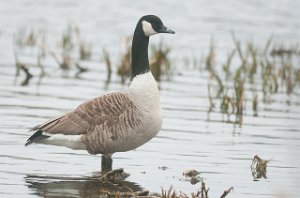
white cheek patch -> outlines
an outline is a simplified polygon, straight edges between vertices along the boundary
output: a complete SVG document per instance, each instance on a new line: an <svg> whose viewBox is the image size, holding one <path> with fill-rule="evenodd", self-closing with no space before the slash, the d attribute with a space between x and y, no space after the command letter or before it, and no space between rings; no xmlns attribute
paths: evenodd
<svg viewBox="0 0 300 198"><path fill-rule="evenodd" d="M148 36L154 35L158 33L153 29L153 28L151 24L152 23L150 23L146 21L142 21L142 27L145 35Z"/></svg>

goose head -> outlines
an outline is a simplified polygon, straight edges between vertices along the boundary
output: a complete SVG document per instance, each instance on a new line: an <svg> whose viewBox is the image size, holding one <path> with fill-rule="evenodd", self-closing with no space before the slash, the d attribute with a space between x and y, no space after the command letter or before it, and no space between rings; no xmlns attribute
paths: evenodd
<svg viewBox="0 0 300 198"><path fill-rule="evenodd" d="M137 25L135 29L132 44L132 51L131 55L132 59L132 68L131 81L136 76L147 72L150 71L148 55L148 49L149 37L156 34L160 33L164 33L175 34L175 32L164 25L160 18L154 15L146 15L142 17L141 17L137 24Z"/></svg>
<svg viewBox="0 0 300 198"><path fill-rule="evenodd" d="M140 20L141 26L142 24L142 29L144 33L144 35L148 37L159 33L164 33L175 34L175 32L174 31L170 29L165 26L164 25L160 18L154 15L145 15L147 16L143 16Z"/></svg>

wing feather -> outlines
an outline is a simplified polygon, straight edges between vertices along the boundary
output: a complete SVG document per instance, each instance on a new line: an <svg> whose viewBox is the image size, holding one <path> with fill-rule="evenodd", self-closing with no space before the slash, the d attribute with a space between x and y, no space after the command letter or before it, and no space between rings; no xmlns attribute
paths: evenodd
<svg viewBox="0 0 300 198"><path fill-rule="evenodd" d="M85 102L80 105L73 111L61 116L48 121L31 129L32 130L41 130L51 134L56 134L60 133L66 135L73 135L86 134L90 131L94 131L96 127L105 124L113 124L114 120L118 120L121 114L129 107L132 102L126 93L116 92L114 93L108 94L98 97L92 99Z"/></svg>

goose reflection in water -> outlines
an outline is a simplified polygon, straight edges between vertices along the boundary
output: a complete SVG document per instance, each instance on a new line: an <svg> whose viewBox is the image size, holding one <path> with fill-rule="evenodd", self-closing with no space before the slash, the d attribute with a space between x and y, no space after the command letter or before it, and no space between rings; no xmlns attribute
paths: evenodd
<svg viewBox="0 0 300 198"><path fill-rule="evenodd" d="M100 180L101 176L101 173L97 173L92 176L80 177L69 177L49 176L31 175L27 175L24 179L28 188L32 190L32 194L37 195L41 197L103 197L103 196L120 194L129 195L133 196L134 194L143 195L147 195L149 191L143 191L144 189L139 185L133 182L121 180L118 182L114 181Z"/></svg>

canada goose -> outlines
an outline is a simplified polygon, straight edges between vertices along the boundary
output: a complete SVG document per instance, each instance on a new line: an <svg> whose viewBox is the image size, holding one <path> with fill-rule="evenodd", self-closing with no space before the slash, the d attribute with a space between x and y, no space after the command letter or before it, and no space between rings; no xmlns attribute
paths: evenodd
<svg viewBox="0 0 300 198"><path fill-rule="evenodd" d="M132 44L132 69L131 80L128 92L117 92L108 94L88 100L80 105L73 111L48 121L29 130L35 132L27 141L25 146L35 143L61 146L65 146L74 149L81 149L86 150L91 154L102 154L102 163L101 165L102 171L107 171L112 169L112 154L116 152L125 152L137 148L156 136L162 125L162 119L158 86L150 70L148 56L148 45L150 36L160 33L167 33L174 34L174 31L164 26L160 18L154 15L145 15L138 22L135 29Z"/></svg>

